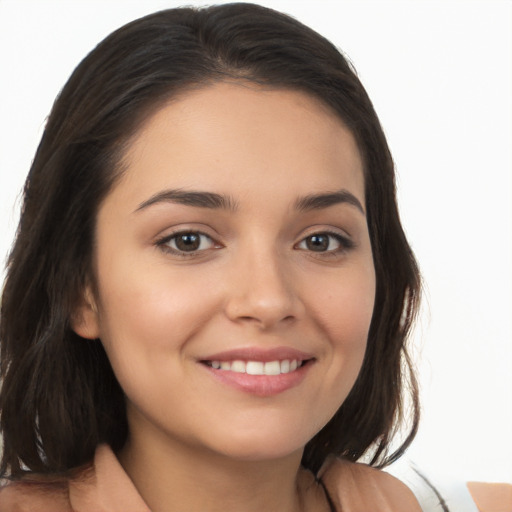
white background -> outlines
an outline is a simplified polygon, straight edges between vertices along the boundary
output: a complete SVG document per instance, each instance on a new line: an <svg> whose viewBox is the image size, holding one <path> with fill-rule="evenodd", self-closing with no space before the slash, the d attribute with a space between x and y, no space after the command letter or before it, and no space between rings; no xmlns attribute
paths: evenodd
<svg viewBox="0 0 512 512"><path fill-rule="evenodd" d="M329 38L352 59L379 113L397 164L401 210L405 228L422 267L427 292L421 321L415 335L424 409L421 431L408 455L427 471L476 480L512 481L512 298L511 255L512 25L512 2L504 0L313 1L265 0L260 3L288 12ZM182 4L175 1L101 1L0 0L0 258L7 253L16 226L18 195L55 96L81 58L109 32L128 21L152 11Z"/></svg>

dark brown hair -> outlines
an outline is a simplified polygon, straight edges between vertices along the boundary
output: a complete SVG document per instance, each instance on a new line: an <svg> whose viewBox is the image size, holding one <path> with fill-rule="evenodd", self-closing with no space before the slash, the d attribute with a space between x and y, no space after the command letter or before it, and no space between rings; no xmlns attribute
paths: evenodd
<svg viewBox="0 0 512 512"><path fill-rule="evenodd" d="M243 79L272 87L299 90L320 99L334 111L355 136L364 162L367 216L377 278L376 300L364 363L354 388L331 421L307 444L302 463L315 472L331 452L355 461L370 450L373 465L384 465L401 455L415 434L418 422L417 386L406 349L406 339L418 306L420 284L417 266L402 229L396 205L394 167L384 135L369 98L350 64L330 42L294 19L264 7L248 4L231 4L200 9L185 8L162 11L127 24L106 38L77 67L55 102L25 185L21 217L15 243L9 258L1 306L0 326L2 387L0 396L1 422L4 444L0 475L17 479L25 472L64 473L91 460L98 443L107 442L116 451L126 442L127 430L124 396L99 340L85 341L73 332L69 324L86 284L93 281L92 262L96 211L122 172L119 163L127 144L145 119L177 94L224 79ZM391 454L391 440L405 416L411 419L401 445ZM411 413L404 412L404 391L410 394Z"/></svg>

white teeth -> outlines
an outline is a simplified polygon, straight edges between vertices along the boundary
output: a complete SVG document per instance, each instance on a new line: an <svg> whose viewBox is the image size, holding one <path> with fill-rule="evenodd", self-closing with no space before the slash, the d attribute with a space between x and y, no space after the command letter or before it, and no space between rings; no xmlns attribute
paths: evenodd
<svg viewBox="0 0 512 512"><path fill-rule="evenodd" d="M270 362L266 362L264 365L264 371L265 375L278 375L281 373L280 370L280 365L279 361L274 361Z"/></svg>
<svg viewBox="0 0 512 512"><path fill-rule="evenodd" d="M302 366L302 361L294 360L285 360L281 361L277 360L268 362L254 361L249 361L245 362L240 360L231 361L215 361L209 361L210 366L215 369L230 371L238 373L246 373L250 375L268 375L272 376L276 375L289 373L294 371L298 368Z"/></svg>
<svg viewBox="0 0 512 512"><path fill-rule="evenodd" d="M250 375L264 375L264 363L256 361L248 361L246 365L246 373Z"/></svg>
<svg viewBox="0 0 512 512"><path fill-rule="evenodd" d="M238 361L233 361L231 364L231 371L239 373L245 373L246 371L246 366L245 362L236 360Z"/></svg>

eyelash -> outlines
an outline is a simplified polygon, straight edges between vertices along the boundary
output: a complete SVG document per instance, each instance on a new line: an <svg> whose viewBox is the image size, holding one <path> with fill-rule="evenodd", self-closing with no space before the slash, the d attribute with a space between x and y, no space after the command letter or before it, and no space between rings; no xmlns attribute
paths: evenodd
<svg viewBox="0 0 512 512"><path fill-rule="evenodd" d="M339 245L337 248L324 251L316 251L304 249L316 256L325 257L335 257L347 252L355 247L355 243L348 237L344 236L337 232L326 230L323 231L315 232L302 239L297 245L307 243L307 240L315 237L319 237L326 236L335 240Z"/></svg>
<svg viewBox="0 0 512 512"><path fill-rule="evenodd" d="M172 241L176 241L179 236L192 235L198 236L202 239L206 238L209 240L213 247L219 248L223 247L221 245L216 243L208 234L195 230L182 230L165 236L162 238L156 241L156 246L165 252L185 258L197 256L200 253L210 249L203 249L190 251L186 251L171 247L169 245Z"/></svg>
<svg viewBox="0 0 512 512"><path fill-rule="evenodd" d="M212 237L200 231L188 230L182 230L166 236L156 241L156 246L160 248L164 252L179 256L184 258L193 257L212 248L223 248ZM307 251L317 256L324 257L335 257L352 249L356 246L353 241L337 232L325 230L313 233L302 239L294 248ZM199 236L200 239L207 238L212 246L204 249L197 249L190 251L185 251L175 247L171 247L169 244L180 236L186 235ZM321 237L326 236L336 241L340 245L337 248L323 251L316 251L306 248L299 248L301 244L307 243L307 240L316 237ZM327 243L330 245L330 241Z"/></svg>

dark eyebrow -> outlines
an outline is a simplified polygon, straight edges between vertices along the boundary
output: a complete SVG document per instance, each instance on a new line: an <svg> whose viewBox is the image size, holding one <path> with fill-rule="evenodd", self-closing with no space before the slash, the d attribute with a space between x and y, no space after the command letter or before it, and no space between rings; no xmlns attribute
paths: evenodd
<svg viewBox="0 0 512 512"><path fill-rule="evenodd" d="M366 215L363 207L360 201L351 193L343 189L338 191L307 195L298 199L295 204L296 209L303 212L311 210L322 209L341 203L345 203L355 207L364 215Z"/></svg>
<svg viewBox="0 0 512 512"><path fill-rule="evenodd" d="M194 207L216 209L236 210L237 207L236 202L227 196L211 192L193 191L187 191L180 189L169 189L156 194L140 204L135 211L139 211L157 203L168 202L176 203Z"/></svg>

